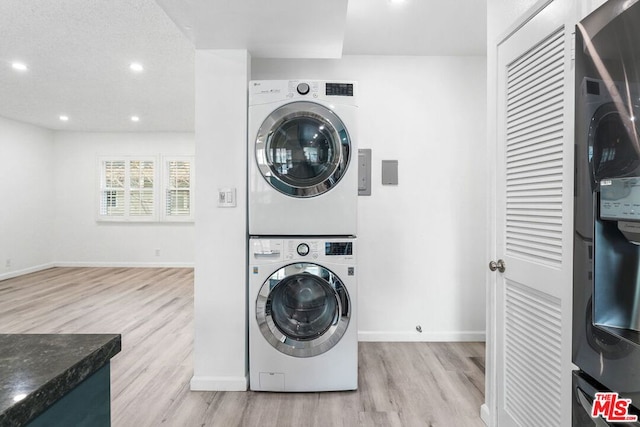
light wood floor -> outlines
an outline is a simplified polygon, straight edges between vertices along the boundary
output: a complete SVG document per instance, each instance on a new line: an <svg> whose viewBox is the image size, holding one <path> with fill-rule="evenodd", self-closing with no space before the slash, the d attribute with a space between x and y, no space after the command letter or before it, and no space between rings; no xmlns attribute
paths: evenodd
<svg viewBox="0 0 640 427"><path fill-rule="evenodd" d="M112 360L112 419L114 427L169 426L323 426L484 426L479 417L479 409L484 399L484 343L359 343L359 390L352 392L303 393L293 394L242 392L190 392L188 383L192 375L193 309L193 269L55 268L0 282L0 333L122 333L124 350Z"/></svg>

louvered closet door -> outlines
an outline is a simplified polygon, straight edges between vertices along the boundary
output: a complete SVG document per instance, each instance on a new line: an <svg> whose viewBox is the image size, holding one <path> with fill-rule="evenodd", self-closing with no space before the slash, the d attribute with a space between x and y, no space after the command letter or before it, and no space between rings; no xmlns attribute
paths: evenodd
<svg viewBox="0 0 640 427"><path fill-rule="evenodd" d="M498 127L496 185L496 258L505 260L505 273L496 272L496 385L499 426L570 426L570 384L572 231L573 81L571 74L571 33L573 27L565 24L572 11L569 1L554 1L520 29L498 46Z"/></svg>

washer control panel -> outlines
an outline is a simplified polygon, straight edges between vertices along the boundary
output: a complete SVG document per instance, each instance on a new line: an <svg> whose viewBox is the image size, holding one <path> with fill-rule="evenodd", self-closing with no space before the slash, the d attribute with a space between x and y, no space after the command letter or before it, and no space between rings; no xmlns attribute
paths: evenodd
<svg viewBox="0 0 640 427"><path fill-rule="evenodd" d="M293 239L250 238L250 263L255 264L267 264L285 261L292 262L304 262L319 263L326 262L346 264L354 264L356 249L356 239L348 237L338 238L303 238Z"/></svg>
<svg viewBox="0 0 640 427"><path fill-rule="evenodd" d="M319 241L315 240L306 240L304 241L290 240L285 241L284 259L289 260L316 260L320 258L327 259L343 258L347 259L352 258L354 253L353 242L347 239L343 240L336 239L331 241L323 240Z"/></svg>
<svg viewBox="0 0 640 427"><path fill-rule="evenodd" d="M299 83L297 86L297 92L302 95L306 95L310 90L310 88L309 84L305 83Z"/></svg>
<svg viewBox="0 0 640 427"><path fill-rule="evenodd" d="M302 243L297 246L297 251L298 255L303 256L305 256L309 254L310 250L309 245L305 243Z"/></svg>
<svg viewBox="0 0 640 427"><path fill-rule="evenodd" d="M319 259L319 241L306 241L302 242L293 240L290 240L286 242L285 255L285 259L289 260L298 259Z"/></svg>

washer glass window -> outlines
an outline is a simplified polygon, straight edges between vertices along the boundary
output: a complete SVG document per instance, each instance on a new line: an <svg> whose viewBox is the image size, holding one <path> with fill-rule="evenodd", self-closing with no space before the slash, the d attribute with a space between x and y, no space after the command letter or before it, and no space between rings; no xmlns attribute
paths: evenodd
<svg viewBox="0 0 640 427"><path fill-rule="evenodd" d="M270 276L260 289L256 303L256 317L261 333L270 344L282 353L297 357L312 357L326 352L338 343L346 331L350 318L350 300L345 286L333 272L321 266L310 263L298 263L283 267Z"/></svg>
<svg viewBox="0 0 640 427"><path fill-rule="evenodd" d="M325 333L334 322L338 312L338 302L335 297L333 288L323 279L311 274L302 273L285 278L272 292L271 299L271 313L275 326L286 336L299 340L311 340Z"/></svg>
<svg viewBox="0 0 640 427"><path fill-rule="evenodd" d="M308 102L293 102L276 109L263 123L256 138L256 160L263 176L271 186L282 193L295 197L313 197L330 190L343 176L348 166L350 154L350 141L346 128L338 116L331 110L319 104Z"/></svg>

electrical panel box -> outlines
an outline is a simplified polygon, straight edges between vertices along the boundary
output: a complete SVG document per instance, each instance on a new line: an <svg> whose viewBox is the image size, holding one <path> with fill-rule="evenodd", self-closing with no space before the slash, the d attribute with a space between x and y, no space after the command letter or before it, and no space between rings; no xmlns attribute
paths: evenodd
<svg viewBox="0 0 640 427"><path fill-rule="evenodd" d="M382 185L398 185L398 160L382 160Z"/></svg>
<svg viewBox="0 0 640 427"><path fill-rule="evenodd" d="M358 196L371 196L371 156L372 154L371 149L358 149Z"/></svg>

